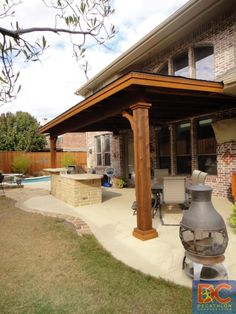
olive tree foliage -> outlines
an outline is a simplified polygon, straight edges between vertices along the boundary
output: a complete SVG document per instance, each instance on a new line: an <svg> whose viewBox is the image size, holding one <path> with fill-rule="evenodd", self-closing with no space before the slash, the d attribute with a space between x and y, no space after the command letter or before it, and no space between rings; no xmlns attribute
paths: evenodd
<svg viewBox="0 0 236 314"><path fill-rule="evenodd" d="M7 27L0 27L0 63L1 67L0 76L0 105L8 102L16 98L21 88L19 80L20 71L14 66L17 60L23 60L26 62L38 61L44 50L49 47L46 37L46 33L64 34L68 35L74 56L77 60L81 60L85 55L87 38L93 38L98 45L104 44L115 35L115 26L109 23L109 17L114 11L110 5L110 0L41 0L48 10L53 10L55 21L53 21L54 27L47 27L47 24L40 27L23 28L16 19L15 15L17 8L24 5L24 0L1 0L0 5L0 24L2 25L1 20L8 21ZM40 37L36 41L28 38L30 33L38 33ZM87 62L85 62L84 71L87 78Z"/></svg>
<svg viewBox="0 0 236 314"><path fill-rule="evenodd" d="M46 142L45 136L43 134L39 134L39 125L37 121L33 116L26 112L19 111L14 114L9 112L5 114L0 114L0 151L39 151L45 148Z"/></svg>

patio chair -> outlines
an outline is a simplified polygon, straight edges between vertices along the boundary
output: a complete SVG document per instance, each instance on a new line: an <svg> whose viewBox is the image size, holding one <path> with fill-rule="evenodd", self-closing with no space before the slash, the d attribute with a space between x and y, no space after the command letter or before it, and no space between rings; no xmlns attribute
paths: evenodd
<svg viewBox="0 0 236 314"><path fill-rule="evenodd" d="M193 170L191 177L191 183L192 185L196 185L200 183L198 183L199 179L199 176L201 172L200 170Z"/></svg>
<svg viewBox="0 0 236 314"><path fill-rule="evenodd" d="M206 176L207 178L208 173L203 172L199 170L195 170L192 172L191 179L191 185L205 184Z"/></svg>
<svg viewBox="0 0 236 314"><path fill-rule="evenodd" d="M161 169L157 168L155 169L154 170L154 177L153 179L154 183L161 183L163 181L163 177L165 177L169 175L169 170L167 169Z"/></svg>
<svg viewBox="0 0 236 314"><path fill-rule="evenodd" d="M154 218L156 214L157 210L157 205L156 207L157 203L156 205L155 200L154 198L151 199L152 213L152 218ZM138 202L134 201L131 207L131 208L133 211L133 215L136 215L137 213L137 203Z"/></svg>
<svg viewBox="0 0 236 314"><path fill-rule="evenodd" d="M0 186L3 192L3 195L5 195L4 187L3 183L4 179L4 175L2 174L0 174Z"/></svg>
<svg viewBox="0 0 236 314"><path fill-rule="evenodd" d="M171 226L177 226L180 224L165 224L163 218L162 210L164 205L178 205L183 209L187 209L188 207L188 196L186 192L186 177L181 177L177 176L173 177L169 176L171 177L164 177L163 180L163 188L160 207L159 210L159 217L162 225Z"/></svg>
<svg viewBox="0 0 236 314"><path fill-rule="evenodd" d="M208 173L202 172L201 171L198 177L198 184L205 184L206 176L207 178Z"/></svg>

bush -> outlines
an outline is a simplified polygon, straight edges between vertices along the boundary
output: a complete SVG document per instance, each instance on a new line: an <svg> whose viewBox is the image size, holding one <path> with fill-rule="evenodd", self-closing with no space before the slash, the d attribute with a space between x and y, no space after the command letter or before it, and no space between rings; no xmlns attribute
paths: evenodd
<svg viewBox="0 0 236 314"><path fill-rule="evenodd" d="M61 161L61 166L64 167L72 166L76 165L76 161L74 156L72 154L68 153L64 155Z"/></svg>
<svg viewBox="0 0 236 314"><path fill-rule="evenodd" d="M12 168L14 172L25 174L27 173L30 163L29 157L28 159L26 156L18 156L20 157L15 157L12 164Z"/></svg>
<svg viewBox="0 0 236 314"><path fill-rule="evenodd" d="M234 229L236 232L236 202L233 206L233 213L230 217L230 224Z"/></svg>
<svg viewBox="0 0 236 314"><path fill-rule="evenodd" d="M122 188L126 186L127 184L127 182L125 178L121 177L113 177L112 181L114 186L114 187L118 188Z"/></svg>

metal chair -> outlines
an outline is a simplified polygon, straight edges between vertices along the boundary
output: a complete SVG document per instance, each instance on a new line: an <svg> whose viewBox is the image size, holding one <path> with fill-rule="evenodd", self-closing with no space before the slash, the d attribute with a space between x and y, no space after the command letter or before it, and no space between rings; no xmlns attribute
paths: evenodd
<svg viewBox="0 0 236 314"><path fill-rule="evenodd" d="M162 211L162 207L165 205L180 205L182 209L187 209L188 207L188 197L186 191L186 177L178 177L180 176L173 177L169 176L171 177L164 177L163 180L163 189L160 207L159 210L159 217L162 225L171 226L177 226L180 224L165 224L163 218Z"/></svg>
<svg viewBox="0 0 236 314"><path fill-rule="evenodd" d="M2 174L0 174L0 185L3 192L3 195L5 195L4 187L3 183L4 179L4 175Z"/></svg>
<svg viewBox="0 0 236 314"><path fill-rule="evenodd" d="M155 169L154 170L154 175L153 182L155 183L159 183L163 181L163 177L165 177L169 175L169 170L167 169L161 169L157 168Z"/></svg>

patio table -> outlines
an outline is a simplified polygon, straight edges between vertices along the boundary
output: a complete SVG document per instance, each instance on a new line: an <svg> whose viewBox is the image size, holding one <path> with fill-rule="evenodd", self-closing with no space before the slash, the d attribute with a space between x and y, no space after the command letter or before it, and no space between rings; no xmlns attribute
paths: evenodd
<svg viewBox="0 0 236 314"><path fill-rule="evenodd" d="M19 185L20 183L21 185L23 175L20 173L5 173L1 174L4 175L4 181L2 181L10 184L14 184L15 183Z"/></svg>

